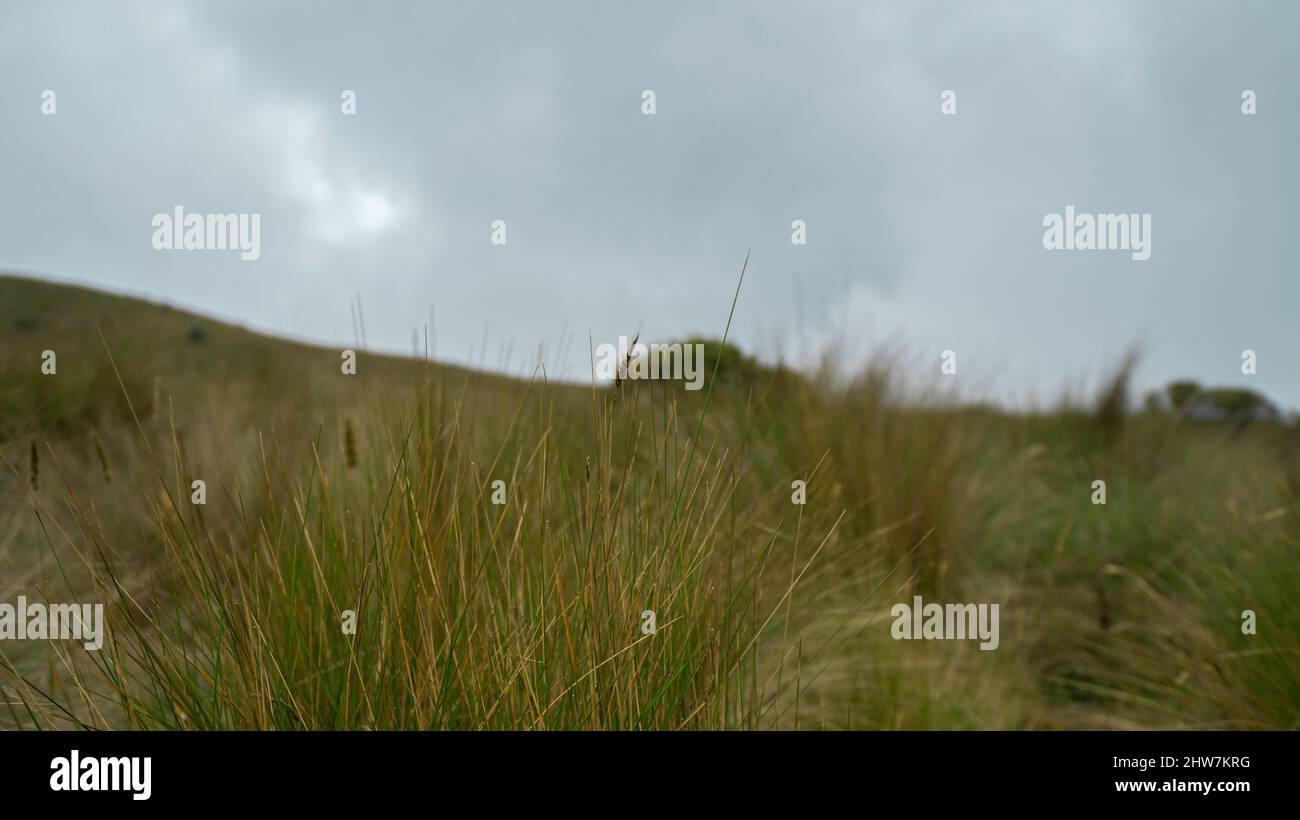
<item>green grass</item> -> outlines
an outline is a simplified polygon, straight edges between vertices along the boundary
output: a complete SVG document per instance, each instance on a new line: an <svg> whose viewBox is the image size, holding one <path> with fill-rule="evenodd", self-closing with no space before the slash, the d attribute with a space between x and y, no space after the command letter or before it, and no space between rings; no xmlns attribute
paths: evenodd
<svg viewBox="0 0 1300 820"><path fill-rule="evenodd" d="M0 599L106 602L110 637L98 654L72 643L0 641L0 725L23 727L167 728L700 729L737 728L1295 728L1300 720L1300 621L1290 596L1300 587L1300 431L1278 425L1216 426L1155 412L1128 415L1108 393L1093 407L1017 416L901 391L883 364L851 377L764 367L729 345L708 396L670 384L630 381L615 389L529 382L362 353L357 376L341 376L337 351L289 343L140 301L14 278L0 278L0 497L14 500L0 509ZM985 653L969 642L891 640L889 606L911 598L1000 603L1001 647ZM58 352L58 375L39 375L43 349ZM207 481L207 505L190 504L190 481ZM1091 481L1107 480L1107 505L1090 504ZM808 481L808 504L791 504L793 480ZM1241 612L1257 612L1258 635L1241 634ZM343 634L342 611L356 612L356 635ZM658 631L642 634L643 611L654 610ZM506 482L505 504L492 503L493 481ZM720 350L710 343L706 378Z"/></svg>

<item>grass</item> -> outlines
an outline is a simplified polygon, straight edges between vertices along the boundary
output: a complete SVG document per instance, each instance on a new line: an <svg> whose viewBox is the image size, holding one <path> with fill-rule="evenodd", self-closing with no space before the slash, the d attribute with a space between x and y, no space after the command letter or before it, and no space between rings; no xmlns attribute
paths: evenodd
<svg viewBox="0 0 1300 820"><path fill-rule="evenodd" d="M357 376L341 376L337 352L276 340L156 305L28 280L0 277L0 496L15 500L0 510L0 597L106 603L109 636L98 654L70 642L0 641L0 726L204 729L1296 728L1300 718L1300 619L1290 597L1300 586L1300 430L1282 425L1216 426L1161 412L1127 412L1125 366L1094 404L1018 416L904 391L883 361L855 375L765 367L730 345L708 347L710 390L695 394L670 383L623 381L616 390L532 382L362 353ZM891 640L889 607L918 593L928 600L999 602L1002 614L1000 649L982 653L972 642ZM58 375L39 375L42 350L58 352ZM1089 503L1096 478L1107 481L1107 505ZM207 504L190 503L192 480L206 481ZM791 504L792 481L807 481L807 504ZM1257 635L1242 635L1242 610L1257 613ZM505 482L504 504L492 500L496 480Z"/></svg>

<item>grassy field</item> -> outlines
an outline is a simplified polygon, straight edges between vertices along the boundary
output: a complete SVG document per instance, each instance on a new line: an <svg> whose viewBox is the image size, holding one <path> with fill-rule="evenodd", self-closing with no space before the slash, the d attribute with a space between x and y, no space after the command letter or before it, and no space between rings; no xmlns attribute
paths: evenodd
<svg viewBox="0 0 1300 820"><path fill-rule="evenodd" d="M1011 415L902 389L887 362L847 376L829 367L805 375L758 365L733 347L708 346L705 391L645 380L595 388L514 379L361 352L356 376L341 374L339 350L295 345L149 303L5 276L0 294L0 598L105 603L109 635L98 653L64 641L0 641L0 726L18 727L170 728L701 729L734 728L1300 728L1300 428L1284 424L1223 425L1189 420L1172 411L1127 412L1122 379L1098 399L1034 415ZM894 641L890 608L919 594L932 601L999 603L1001 645L988 653L969 641ZM57 352L57 375L40 373L43 350ZM792 481L807 481L807 504L792 504ZM193 480L206 482L206 504L190 503ZM1256 612L1257 634L1242 634L1242 611ZM1107 504L1091 503L1096 479L1107 482ZM355 635L344 632L345 611L355 612Z"/></svg>

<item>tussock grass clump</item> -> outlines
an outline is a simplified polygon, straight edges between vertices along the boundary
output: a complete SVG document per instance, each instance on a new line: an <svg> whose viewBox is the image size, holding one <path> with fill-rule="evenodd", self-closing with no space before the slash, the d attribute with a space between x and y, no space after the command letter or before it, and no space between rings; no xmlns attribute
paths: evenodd
<svg viewBox="0 0 1300 820"><path fill-rule="evenodd" d="M672 412L656 434L633 403L594 396L596 440L585 444L548 413L544 396L526 398L501 436L486 442L464 424L467 402L425 389L389 427L382 456L362 459L355 475L330 477L320 460L296 465L270 456L263 465L265 488L277 501L220 526L168 490L154 510L159 545L143 601L123 576L108 542L89 555L99 593L113 599L111 648L89 665L74 663L77 699L51 710L30 680L16 688L32 723L58 726L75 713L77 724L147 728L712 728L777 726L793 683L758 663L768 643L779 644L782 607L833 533L833 526L798 533L793 512L745 514L735 456L709 447L693 463L673 441L680 433ZM505 504L491 504L486 484L499 475L511 489ZM647 435L662 439L651 462L637 460ZM774 560L775 550L803 545L806 558ZM356 634L342 630L344 611L356 613ZM229 488L232 501L257 490Z"/></svg>

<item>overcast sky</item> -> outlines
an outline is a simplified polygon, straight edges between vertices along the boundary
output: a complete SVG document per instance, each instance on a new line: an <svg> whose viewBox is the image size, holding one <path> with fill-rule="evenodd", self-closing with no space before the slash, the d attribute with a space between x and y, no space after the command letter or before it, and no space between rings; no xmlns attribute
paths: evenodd
<svg viewBox="0 0 1300 820"><path fill-rule="evenodd" d="M638 332L650 341L722 331L743 256L753 250L732 336L747 349L796 355L837 339L859 354L886 343L909 351L915 374L938 381L941 350L958 351L959 379L968 393L1018 402L1056 398L1063 384L1091 383L1133 345L1142 348L1139 387L1183 377L1259 389L1286 406L1300 406L1300 281L1295 263L1300 5L1293 3L834 3L830 2L150 3L0 2L0 268L163 300L278 334L349 347L355 341L350 304L360 296L370 348L410 354L413 330L431 322L438 359L521 369L543 348L550 374L588 379L587 346ZM1043 217L1070 206L1087 213L1151 213L1152 253L1147 262L1120 251L1045 251ZM152 218L179 206L188 212L261 214L261 258L241 262L238 252L154 250ZM1257 351L1258 375L1240 373L1244 349ZM941 114L941 92L956 91L956 116ZM492 245L490 224L506 221L507 245ZM793 220L807 223L807 245L791 244ZM1256 92L1257 115L1242 114L1242 90ZM356 116L341 113L343 90L356 91ZM56 114L42 114L43 91L55 91ZM641 113L645 89L655 91L656 114Z"/></svg>

